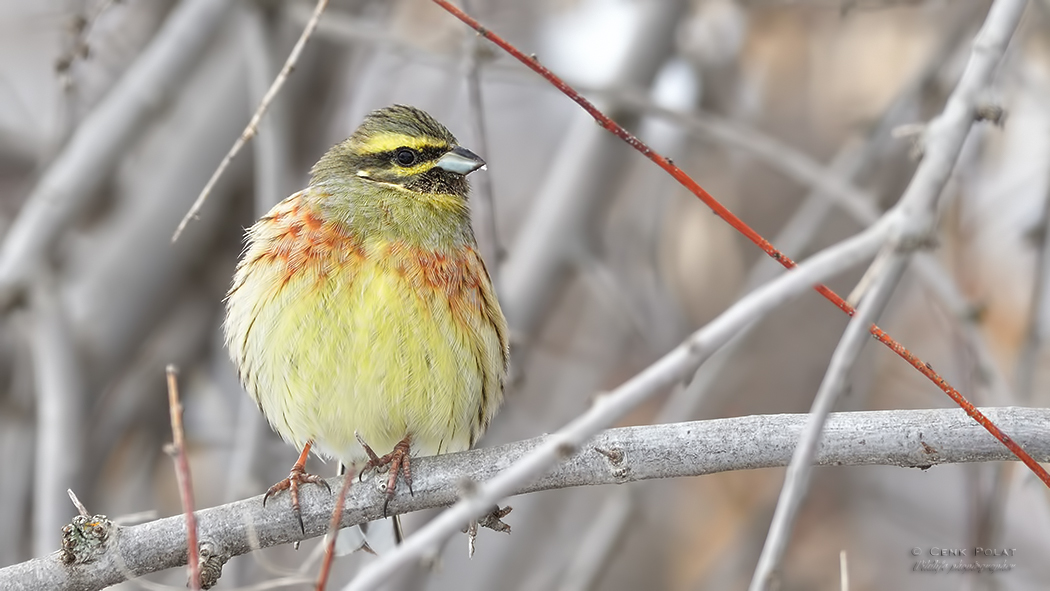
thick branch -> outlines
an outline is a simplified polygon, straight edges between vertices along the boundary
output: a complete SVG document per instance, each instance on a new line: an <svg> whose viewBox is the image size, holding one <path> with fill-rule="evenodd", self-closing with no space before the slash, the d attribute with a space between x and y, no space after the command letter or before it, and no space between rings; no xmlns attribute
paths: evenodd
<svg viewBox="0 0 1050 591"><path fill-rule="evenodd" d="M555 468L513 491L517 494L577 486L632 482L642 480L700 475L727 471L787 466L807 419L806 414L754 416L607 430ZM829 415L815 462L821 465L885 465L926 468L938 464L1008 460L1015 458L990 435L958 409L935 409L837 413ZM179 515L140 525L110 530L106 555L92 563L64 566L56 554L0 569L0 588L12 590L46 589L87 591L102 588L133 577L186 564L184 516ZM302 490L304 535L283 497L263 508L260 496L198 511L200 538L227 555L240 555L256 549L319 536L326 533L335 498L316 486ZM398 514L451 504L460 498L466 481L486 481L542 444L550 435L496 447L415 460L413 464L413 495L401 488L390 503L389 512ZM1039 461L1050 461L1050 434L1040 426L1050 422L1050 409L991 408L985 414L1010 431ZM384 497L378 486L383 477L352 486L341 525L346 526L382 517ZM337 477L329 480L335 491L341 484Z"/></svg>

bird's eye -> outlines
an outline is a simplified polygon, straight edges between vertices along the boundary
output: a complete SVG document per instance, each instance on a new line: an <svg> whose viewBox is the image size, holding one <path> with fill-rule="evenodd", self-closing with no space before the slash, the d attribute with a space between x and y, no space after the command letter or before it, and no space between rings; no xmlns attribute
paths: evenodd
<svg viewBox="0 0 1050 591"><path fill-rule="evenodd" d="M418 153L413 149L405 147L401 147L396 150L395 155L395 160L400 166L407 167L415 164L418 158Z"/></svg>

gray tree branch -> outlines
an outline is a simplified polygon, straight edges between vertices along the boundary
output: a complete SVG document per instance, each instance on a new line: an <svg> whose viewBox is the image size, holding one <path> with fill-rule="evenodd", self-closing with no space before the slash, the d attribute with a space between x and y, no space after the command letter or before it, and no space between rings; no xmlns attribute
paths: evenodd
<svg viewBox="0 0 1050 591"><path fill-rule="evenodd" d="M606 430L546 473L517 487L513 494L589 485L612 484L788 465L809 416L804 414L754 416ZM1014 456L959 409L936 409L834 413L828 417L815 462L819 465L883 465L926 468L939 464L1011 460ZM106 526L106 540L97 552L77 555L86 562L65 565L57 553L0 569L0 588L16 591L38 589L89 591L164 569L182 566L186 561L184 516L179 515L131 527ZM226 557L325 534L335 498L318 487L305 487L302 492L303 533L283 496L263 508L260 496L198 511L200 541ZM393 515L448 505L471 493L471 483L488 480L550 439L550 435L490 448L425 458L413 461L413 493L400 488L388 506ZM994 421L1012 434L1039 461L1050 461L1050 434L1040 426L1050 421L1050 409L1012 408L981 409ZM350 489L341 525L348 526L382 517L384 496L380 489L383 477L366 479ZM334 491L340 489L340 477L328 480Z"/></svg>

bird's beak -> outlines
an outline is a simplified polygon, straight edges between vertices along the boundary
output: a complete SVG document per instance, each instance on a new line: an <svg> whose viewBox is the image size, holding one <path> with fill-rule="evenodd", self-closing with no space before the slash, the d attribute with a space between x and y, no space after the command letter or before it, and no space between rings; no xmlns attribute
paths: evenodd
<svg viewBox="0 0 1050 591"><path fill-rule="evenodd" d="M458 174L465 175L485 167L486 163L483 159L465 148L457 146L445 154L436 162L435 166L444 170Z"/></svg>

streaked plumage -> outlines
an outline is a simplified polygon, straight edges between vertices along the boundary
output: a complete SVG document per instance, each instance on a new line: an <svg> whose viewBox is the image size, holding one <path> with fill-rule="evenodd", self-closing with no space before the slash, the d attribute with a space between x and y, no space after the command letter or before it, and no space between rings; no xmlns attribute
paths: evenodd
<svg viewBox="0 0 1050 591"><path fill-rule="evenodd" d="M501 404L508 360L507 327L470 227L466 175L484 162L460 147L444 126L419 109L397 105L371 113L351 137L331 149L314 167L310 185L279 204L247 231L247 246L226 300L225 340L246 388L277 432L300 449L310 441L321 454L358 467L368 460L354 431L381 455L410 435L413 456L466 450L480 437Z"/></svg>

